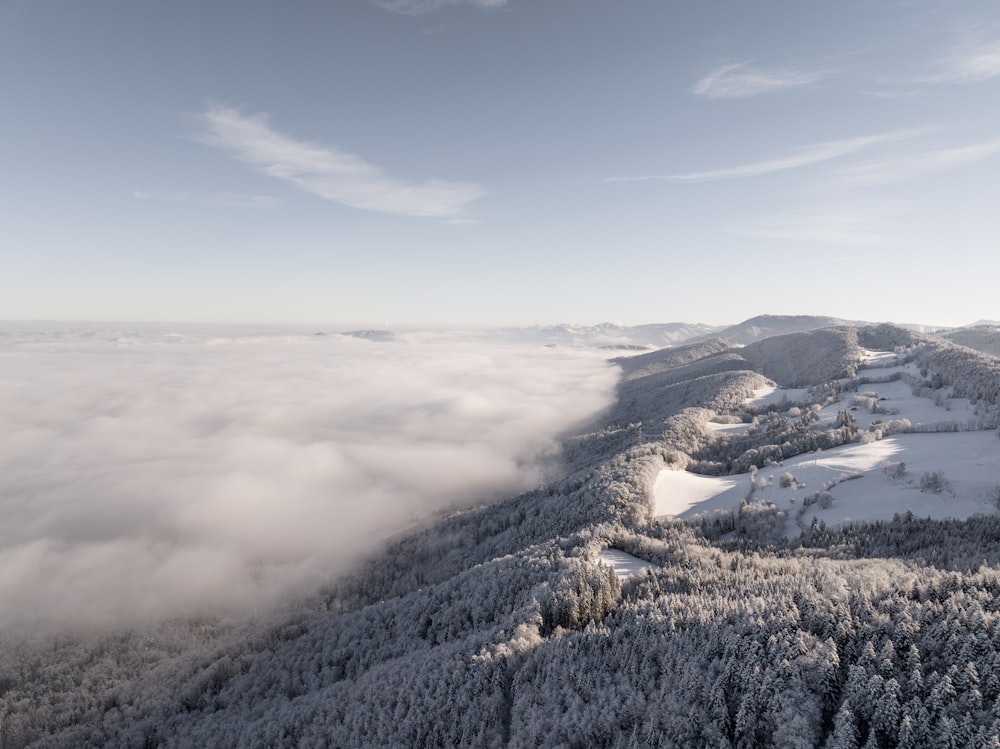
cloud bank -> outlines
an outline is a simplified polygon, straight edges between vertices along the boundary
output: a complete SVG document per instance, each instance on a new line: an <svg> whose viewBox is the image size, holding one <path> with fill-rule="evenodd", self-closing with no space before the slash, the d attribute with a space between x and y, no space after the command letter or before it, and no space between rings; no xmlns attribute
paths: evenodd
<svg viewBox="0 0 1000 749"><path fill-rule="evenodd" d="M39 333L0 336L0 354L5 362L0 405L0 624L98 625L194 614L248 610L305 590L345 570L391 534L442 508L492 499L538 485L553 454L555 435L610 403L617 372L595 356L536 347L438 341L377 343L335 335L268 338L90 332L52 336Z"/></svg>
<svg viewBox="0 0 1000 749"><path fill-rule="evenodd" d="M461 213L467 205L485 194L485 189L477 184L433 179L420 183L410 183L387 175L379 168L354 155L329 146L320 146L294 140L272 129L265 114L246 116L236 109L223 106L213 106L201 117L205 128L199 139L205 143L221 149L237 159L271 176L288 182L305 191L330 201L358 209L418 217L449 217Z"/></svg>

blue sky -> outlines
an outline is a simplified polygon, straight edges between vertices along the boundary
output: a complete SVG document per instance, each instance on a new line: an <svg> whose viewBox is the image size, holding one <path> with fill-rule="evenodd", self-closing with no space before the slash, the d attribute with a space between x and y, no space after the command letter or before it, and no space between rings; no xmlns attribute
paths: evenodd
<svg viewBox="0 0 1000 749"><path fill-rule="evenodd" d="M0 319L141 320L403 326L682 321L722 324L767 312L956 325L1000 316L996 293L1000 159L1000 7L992 2L754 2L670 3L659 0L402 0L287 3L93 0L0 0Z"/></svg>

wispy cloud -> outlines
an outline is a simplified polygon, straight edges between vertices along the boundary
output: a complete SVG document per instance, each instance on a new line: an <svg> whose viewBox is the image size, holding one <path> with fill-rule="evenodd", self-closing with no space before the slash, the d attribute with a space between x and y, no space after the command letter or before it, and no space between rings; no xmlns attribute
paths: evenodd
<svg viewBox="0 0 1000 749"><path fill-rule="evenodd" d="M267 196L220 192L198 193L194 192L135 189L132 194L132 198L138 200L180 202L214 206L249 208L271 208L277 205L279 201L275 197Z"/></svg>
<svg viewBox="0 0 1000 749"><path fill-rule="evenodd" d="M471 226L478 225L481 223L479 219L459 218L453 218L440 220L440 223L455 226Z"/></svg>
<svg viewBox="0 0 1000 749"><path fill-rule="evenodd" d="M1000 138L964 146L926 150L915 153L903 154L889 158L869 161L840 169L835 174L835 180L840 183L855 186L862 186L902 182L936 173L960 168L1000 154Z"/></svg>
<svg viewBox="0 0 1000 749"><path fill-rule="evenodd" d="M818 211L793 214L787 213L761 217L749 224L731 229L733 233L748 237L814 244L824 244L851 247L869 247L883 243L890 235L886 211L878 210L846 208L838 211Z"/></svg>
<svg viewBox="0 0 1000 749"><path fill-rule="evenodd" d="M811 70L800 68L784 68L762 69L752 67L748 62L724 64L699 80L692 87L693 93L710 98L744 98L812 84L830 76L828 71Z"/></svg>
<svg viewBox="0 0 1000 749"><path fill-rule="evenodd" d="M1000 76L1000 38L985 43L979 42L964 45L943 61L941 72L925 80L930 83L969 83L985 81Z"/></svg>
<svg viewBox="0 0 1000 749"><path fill-rule="evenodd" d="M205 129L199 140L223 150L269 175L289 182L305 191L350 207L393 214L426 217L445 217L459 214L467 205L485 194L485 189L479 184L432 179L415 185L387 175L378 167L355 155L330 146L321 146L294 140L271 128L264 113L246 117L238 109L212 105L202 117Z"/></svg>
<svg viewBox="0 0 1000 749"><path fill-rule="evenodd" d="M448 6L463 5L471 5L486 8L497 8L506 5L507 0L376 0L375 4L384 9L393 12L409 15L420 15L433 12Z"/></svg>
<svg viewBox="0 0 1000 749"><path fill-rule="evenodd" d="M679 182L693 182L736 179L760 176L772 173L805 167L843 157L873 146L895 142L913 137L923 132L923 129L908 129L879 134L824 142L800 148L783 157L714 170L675 174L616 177L606 178L608 182L664 181Z"/></svg>
<svg viewBox="0 0 1000 749"><path fill-rule="evenodd" d="M782 267L788 269L796 269L850 263L861 263L882 258L884 254L867 254L865 255L837 256L825 257L817 257L795 262L783 264Z"/></svg>

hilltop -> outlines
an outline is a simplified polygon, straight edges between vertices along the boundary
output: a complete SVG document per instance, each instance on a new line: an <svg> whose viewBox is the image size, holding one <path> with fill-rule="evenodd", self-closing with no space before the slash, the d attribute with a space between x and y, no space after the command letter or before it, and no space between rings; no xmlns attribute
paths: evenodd
<svg viewBox="0 0 1000 749"><path fill-rule="evenodd" d="M831 317L806 315L760 315L723 329L715 334L735 344L748 344L773 336L804 332L831 327L855 326L864 324Z"/></svg>
<svg viewBox="0 0 1000 749"><path fill-rule="evenodd" d="M973 326L946 331L941 334L946 340L995 356L1000 356L1000 324L988 323L978 323Z"/></svg>

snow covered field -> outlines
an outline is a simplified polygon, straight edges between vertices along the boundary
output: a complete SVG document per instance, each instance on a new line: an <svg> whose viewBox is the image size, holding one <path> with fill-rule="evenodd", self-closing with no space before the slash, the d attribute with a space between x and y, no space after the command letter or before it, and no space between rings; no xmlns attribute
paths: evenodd
<svg viewBox="0 0 1000 749"><path fill-rule="evenodd" d="M730 505L726 504L717 505L712 501L719 497L726 496L744 483L739 481L737 477L712 477L699 475L685 471L665 470L660 473L654 486L654 495L656 499L656 516L668 515L686 517L692 513Z"/></svg>
<svg viewBox="0 0 1000 749"><path fill-rule="evenodd" d="M775 386L767 386L756 390L753 397L747 400L747 405L760 406L778 405L789 402L796 402L804 400L807 396L807 390L803 388L779 388Z"/></svg>
<svg viewBox="0 0 1000 749"><path fill-rule="evenodd" d="M653 564L618 549L608 548L601 551L598 558L600 562L614 569L619 580L624 580L643 573L647 570L654 568Z"/></svg>
<svg viewBox="0 0 1000 749"><path fill-rule="evenodd" d="M840 411L849 411L862 431L881 421L908 419L915 433L898 434L864 444L852 444L825 451L801 455L741 476L710 477L669 470L662 471L654 485L655 515L688 519L713 510L737 507L744 498L774 504L788 514L787 534L794 535L814 517L832 527L853 520L890 519L896 513L911 511L918 517L963 518L978 513L995 513L1000 506L1000 439L995 428L970 431L933 431L948 428L969 429L985 418L967 399L949 398L947 387L938 391L934 397L918 397L904 380L862 385L857 392L845 392L841 400L821 408L819 424L832 424ZM916 365L892 366L897 355L869 351L867 362L878 365L860 370L859 375L879 379L901 371L918 377ZM806 391L773 388L759 391L749 403L756 405L802 402ZM709 425L719 436L735 434L730 425Z"/></svg>

